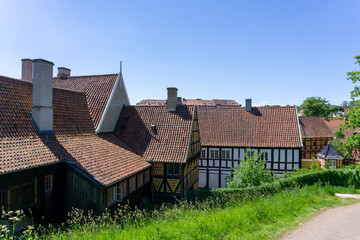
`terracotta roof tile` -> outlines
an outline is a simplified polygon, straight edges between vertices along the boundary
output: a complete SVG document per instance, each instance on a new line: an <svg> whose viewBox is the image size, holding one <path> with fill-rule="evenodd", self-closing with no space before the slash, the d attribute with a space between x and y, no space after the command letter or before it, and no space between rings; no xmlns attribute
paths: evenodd
<svg viewBox="0 0 360 240"><path fill-rule="evenodd" d="M116 135L135 151L149 161L160 162L186 162L188 145L190 140L191 128L194 110L194 106L179 105L175 112L168 112L165 106L125 106L122 112L118 123L115 130ZM152 125L156 126L154 130L150 129Z"/></svg>
<svg viewBox="0 0 360 240"><path fill-rule="evenodd" d="M341 123L345 121L340 119L336 119L334 120L325 120L325 122L327 126L330 130L333 133L339 129ZM345 141L345 139L351 136L356 133L360 133L360 128L359 128L355 130L345 130L344 132L345 136L343 140L342 138L342 141Z"/></svg>
<svg viewBox="0 0 360 240"><path fill-rule="evenodd" d="M238 108L201 108L197 110L199 124L201 143L204 146L221 146L256 147L301 147L301 143L300 138L297 120L296 111L294 107L253 107L251 112L247 112L243 106Z"/></svg>
<svg viewBox="0 0 360 240"><path fill-rule="evenodd" d="M235 100L231 100L215 99L211 100L195 99L188 99L182 98L181 100L183 105L188 105L207 106L214 106L218 105L229 106L240 106ZM165 105L166 101L166 100L146 99L144 99L140 101L135 105L141 105L156 106Z"/></svg>
<svg viewBox="0 0 360 240"><path fill-rule="evenodd" d="M86 93L87 100L89 107L90 113L94 123L94 128L97 128L113 88L117 78L119 74L109 74L105 75L78 76L72 76L65 79L59 78L53 78L53 86L57 88L61 88L63 89Z"/></svg>
<svg viewBox="0 0 360 240"><path fill-rule="evenodd" d="M329 128L327 126L324 120L319 116L300 116L299 119L301 132L302 138L317 138L321 137L325 138L329 137L333 137L333 135Z"/></svg>
<svg viewBox="0 0 360 240"><path fill-rule="evenodd" d="M35 128L30 117L32 102L32 83L0 76L0 129L0 173L23 169L66 160L71 161L84 169L98 181L103 184L106 185L151 166L121 141L112 134L96 135L93 126L89 112L85 93L81 93L58 89L53 89L54 130L54 134L39 134Z"/></svg>

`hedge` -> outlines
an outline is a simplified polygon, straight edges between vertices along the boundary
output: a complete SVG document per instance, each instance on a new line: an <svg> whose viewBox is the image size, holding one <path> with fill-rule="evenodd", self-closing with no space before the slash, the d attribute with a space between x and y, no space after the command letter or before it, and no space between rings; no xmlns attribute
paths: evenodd
<svg viewBox="0 0 360 240"><path fill-rule="evenodd" d="M358 188L360 181L360 170L347 169L345 170L326 170L313 173L309 173L303 175L280 180L272 183L264 184L258 187L240 188L223 188L207 190L208 189L192 190L187 192L187 198L191 201L198 200L202 201L210 198L217 202L225 202L269 195L277 193L286 189L290 189L296 187L302 187L306 185L313 185L317 184L322 185L328 184L333 186L354 187Z"/></svg>

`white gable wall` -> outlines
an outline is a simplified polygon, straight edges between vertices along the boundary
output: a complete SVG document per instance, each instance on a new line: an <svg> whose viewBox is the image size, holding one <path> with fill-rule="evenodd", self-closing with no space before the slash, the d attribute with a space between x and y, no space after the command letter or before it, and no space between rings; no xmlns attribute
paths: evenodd
<svg viewBox="0 0 360 240"><path fill-rule="evenodd" d="M130 104L127 92L121 72L120 72L116 81L113 89L105 109L101 118L97 129L96 130L97 133L100 133L113 132L114 130L122 109L123 105L130 105Z"/></svg>

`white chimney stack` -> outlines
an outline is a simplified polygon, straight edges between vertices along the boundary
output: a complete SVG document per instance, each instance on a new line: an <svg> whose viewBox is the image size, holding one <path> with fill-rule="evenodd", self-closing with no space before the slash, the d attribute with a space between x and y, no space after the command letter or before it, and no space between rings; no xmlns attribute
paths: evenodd
<svg viewBox="0 0 360 240"><path fill-rule="evenodd" d="M33 59L33 70L34 74L33 83L33 101L32 112L31 112L34 123L35 122L37 129L40 133L53 132L53 117L52 96L53 92L52 87L53 67L54 63L41 59Z"/></svg>
<svg viewBox="0 0 360 240"><path fill-rule="evenodd" d="M33 75L32 73L33 71L33 63L31 59L22 59L22 74L21 79L32 82Z"/></svg>
<svg viewBox="0 0 360 240"><path fill-rule="evenodd" d="M176 111L177 103L178 105L177 93L178 89L174 87L169 87L168 89L167 87L167 92L168 96L166 106L167 111Z"/></svg>
<svg viewBox="0 0 360 240"><path fill-rule="evenodd" d="M250 112L252 109L252 100L250 99L246 99L246 105L245 103L246 107L246 111Z"/></svg>
<svg viewBox="0 0 360 240"><path fill-rule="evenodd" d="M58 67L58 72L57 77L59 77L65 79L69 77L70 77L70 75L71 69L70 69L63 67Z"/></svg>

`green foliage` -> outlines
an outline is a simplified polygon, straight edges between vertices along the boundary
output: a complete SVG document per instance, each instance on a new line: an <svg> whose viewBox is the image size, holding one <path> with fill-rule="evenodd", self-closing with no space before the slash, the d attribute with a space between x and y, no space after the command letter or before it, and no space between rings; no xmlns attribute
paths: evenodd
<svg viewBox="0 0 360 240"><path fill-rule="evenodd" d="M245 160L242 160L238 167L233 168L233 177L229 176L227 180L227 188L242 188L247 187L258 186L265 183L274 182L275 178L268 169L264 169L264 165L266 164L266 160L261 160L260 157L262 155L255 152L254 151L252 155L248 149L245 154Z"/></svg>
<svg viewBox="0 0 360 240"><path fill-rule="evenodd" d="M329 112L330 103L325 98L323 99L320 97L310 97L306 99L305 99L301 106L298 108L304 110L304 116L317 116L326 117L329 115L330 111Z"/></svg>
<svg viewBox="0 0 360 240"><path fill-rule="evenodd" d="M338 152L339 153L343 156L347 158L349 158L349 154L348 152L343 145L343 143L338 139L334 140L331 140L330 143Z"/></svg>
<svg viewBox="0 0 360 240"><path fill-rule="evenodd" d="M309 186L302 188L295 187L292 190L288 189L274 195L254 197L250 200L233 201L231 205L225 206L215 205L211 202L193 203L179 202L173 205L163 205L160 209L148 213L138 210L132 212L119 212L113 215L106 213L101 217L86 215L81 210L74 210L69 225L53 227L42 229L40 233L28 236L29 239L240 239L279 239L287 232L311 217L323 208L346 204L354 202L352 199L342 200L332 195L334 192L353 193L354 189L336 188L329 186L321 187Z"/></svg>
<svg viewBox="0 0 360 240"><path fill-rule="evenodd" d="M355 86L351 93L351 97L354 103L347 114L347 121L345 121L341 124L339 129L336 133L340 137L344 137L344 132L350 130L354 130L360 127L360 100L355 100L360 97L360 86ZM343 145L346 152L344 156L351 159L353 151L360 148L360 134L356 134L347 138ZM352 81L354 83L360 82L360 71L355 70L347 73L348 77L347 79ZM360 64L360 54L354 57L356 58L355 64Z"/></svg>
<svg viewBox="0 0 360 240"><path fill-rule="evenodd" d="M312 163L310 167L311 168L304 168L294 169L294 170L290 172L286 172L284 173L285 179L292 177L300 176L305 174L319 172L319 171L323 171L324 169L315 164L315 159L313 156L312 161Z"/></svg>
<svg viewBox="0 0 360 240"><path fill-rule="evenodd" d="M318 97L310 97L306 99L305 99L301 106L300 104L299 110L303 109L304 111L304 116L320 116L324 118L331 119L329 118L333 119L332 114L340 111L344 111L342 106L332 105L329 102L329 101L324 98Z"/></svg>
<svg viewBox="0 0 360 240"><path fill-rule="evenodd" d="M358 170L347 169L345 170L334 170L323 170L315 172L311 172L296 176L292 176L272 183L268 183L257 187L241 188L222 188L213 190L214 194L220 202L228 202L232 199L243 199L266 195L273 194L277 193L283 190L296 187L300 187L308 185L314 185L318 184L323 185L328 184L332 186L353 187L358 186L360 179L356 179L355 177L360 171Z"/></svg>

